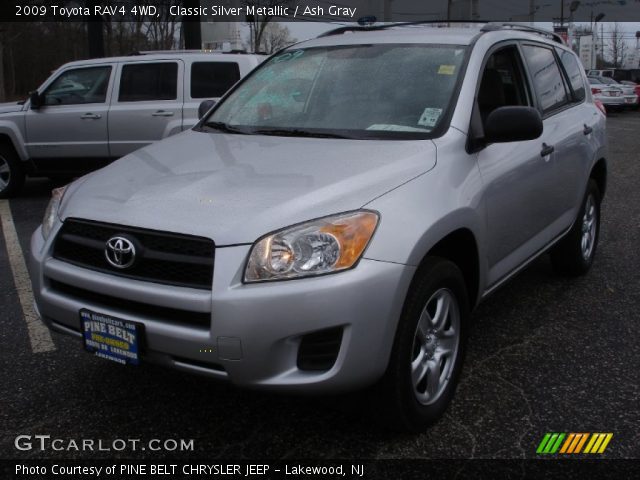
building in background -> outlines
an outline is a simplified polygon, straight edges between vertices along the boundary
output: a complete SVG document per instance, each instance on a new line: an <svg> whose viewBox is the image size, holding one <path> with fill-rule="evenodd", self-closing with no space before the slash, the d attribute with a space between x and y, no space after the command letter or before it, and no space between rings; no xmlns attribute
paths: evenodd
<svg viewBox="0 0 640 480"><path fill-rule="evenodd" d="M242 39L241 32L241 26L237 17L211 16L204 16L201 20L201 28L202 48L209 50L221 50L225 51L240 50L247 50ZM237 8L241 6L240 0L201 0L200 3L202 7L209 7L207 11L211 11L211 6L223 6L227 8Z"/></svg>

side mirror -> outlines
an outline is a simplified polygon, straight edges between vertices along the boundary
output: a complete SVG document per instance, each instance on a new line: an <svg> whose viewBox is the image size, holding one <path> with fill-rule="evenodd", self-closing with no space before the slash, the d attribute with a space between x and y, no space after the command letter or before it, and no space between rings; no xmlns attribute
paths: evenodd
<svg viewBox="0 0 640 480"><path fill-rule="evenodd" d="M36 110L40 108L43 104L43 97L37 92L39 91L33 91L29 93L30 104L30 108L34 110Z"/></svg>
<svg viewBox="0 0 640 480"><path fill-rule="evenodd" d="M200 104L198 108L198 119L202 119L205 114L216 104L216 100L205 100L200 103Z"/></svg>
<svg viewBox="0 0 640 480"><path fill-rule="evenodd" d="M531 107L514 106L498 107L490 113L487 118L484 127L484 143L502 143L531 140L540 137L543 131L543 124L542 119L538 110Z"/></svg>

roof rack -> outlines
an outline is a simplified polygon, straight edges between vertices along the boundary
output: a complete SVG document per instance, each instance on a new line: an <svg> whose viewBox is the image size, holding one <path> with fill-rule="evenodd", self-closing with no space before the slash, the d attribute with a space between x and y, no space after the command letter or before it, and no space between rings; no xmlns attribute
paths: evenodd
<svg viewBox="0 0 640 480"><path fill-rule="evenodd" d="M342 34L349 32L361 32L382 30L399 27L406 27L432 24L433 25L442 24L442 26L452 24L467 24L471 23L476 24L485 24L489 22L482 20L425 20L423 21L402 22L396 23L390 23L379 25L357 25L340 27L323 33L316 38L318 38Z"/></svg>
<svg viewBox="0 0 640 480"><path fill-rule="evenodd" d="M504 29L509 29L526 32L535 33L545 36L561 44L565 44L564 39L559 35L550 31L516 23L502 22L491 22L484 20L427 20L421 21L394 23L379 25L363 26L357 25L340 27L321 34L318 38L352 32L361 32L382 30L391 28L435 24L442 24L442 26L453 24L485 24L480 30L483 32L498 31Z"/></svg>
<svg viewBox="0 0 640 480"><path fill-rule="evenodd" d="M180 50L156 50L134 51L129 54L129 56L160 54L164 55L169 54L178 54L201 53L210 53L233 54L247 54L248 52L242 49L236 49L225 51L221 50L207 49L182 49Z"/></svg>
<svg viewBox="0 0 640 480"><path fill-rule="evenodd" d="M526 32L536 33L551 39L558 43L565 44L564 39L557 33L546 30L517 23L499 22L490 22L480 29L483 32L498 31L504 29L509 29Z"/></svg>

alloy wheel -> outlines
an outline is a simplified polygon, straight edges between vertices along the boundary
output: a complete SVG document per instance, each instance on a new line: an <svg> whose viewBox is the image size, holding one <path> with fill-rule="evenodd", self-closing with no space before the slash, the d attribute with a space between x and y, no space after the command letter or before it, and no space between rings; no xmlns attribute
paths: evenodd
<svg viewBox="0 0 640 480"><path fill-rule="evenodd" d="M461 318L459 306L455 296L449 289L443 288L436 291L427 302L420 316L414 336L411 365L411 378L416 398L422 405L428 405L437 401L447 386L454 370L454 364L456 360L460 343Z"/></svg>
<svg viewBox="0 0 640 480"><path fill-rule="evenodd" d="M9 184L11 176L11 173L9 165L7 161L4 157L0 156L0 191L4 190Z"/></svg>
<svg viewBox="0 0 640 480"><path fill-rule="evenodd" d="M584 260L589 260L594 250L597 231L597 211L594 197L590 194L585 203L585 207L582 221L581 250Z"/></svg>

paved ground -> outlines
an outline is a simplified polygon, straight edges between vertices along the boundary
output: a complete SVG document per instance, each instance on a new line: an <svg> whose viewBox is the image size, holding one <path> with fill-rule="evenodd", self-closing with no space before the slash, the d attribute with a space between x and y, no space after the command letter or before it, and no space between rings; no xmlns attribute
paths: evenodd
<svg viewBox="0 0 640 480"><path fill-rule="evenodd" d="M69 456L69 453L18 452L12 447L16 434L47 434L61 438L101 438L109 441L119 438L194 438L196 456L257 459L262 458L493 458L534 457L536 446L545 432L614 432L606 457L640 458L640 312L640 156L640 112L612 115L609 120L611 151L609 192L603 207L604 222L598 256L590 275L574 281L553 276L548 258L542 258L484 303L476 312L463 378L453 404L441 422L420 436L396 435L374 429L357 404L366 398L313 399L251 392L147 365L129 369L86 355L76 340L54 334L55 352L32 354L2 235L0 245L0 457ZM45 180L31 180L23 196L10 202L22 249L28 253L28 238L40 221L51 185ZM151 455L147 450L127 457Z"/></svg>

